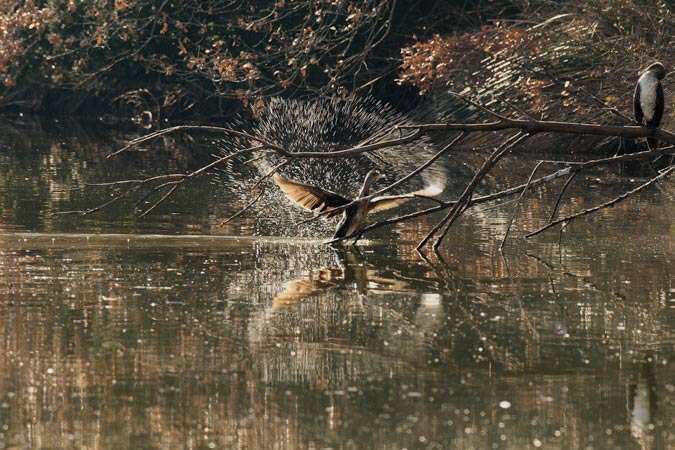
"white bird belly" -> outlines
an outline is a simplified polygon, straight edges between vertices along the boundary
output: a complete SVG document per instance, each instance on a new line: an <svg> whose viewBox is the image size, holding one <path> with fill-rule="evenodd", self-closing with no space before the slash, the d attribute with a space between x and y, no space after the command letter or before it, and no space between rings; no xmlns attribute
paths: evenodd
<svg viewBox="0 0 675 450"><path fill-rule="evenodd" d="M659 81L653 73L649 72L644 74L639 78L638 82L640 90L640 107L644 116L645 122L651 122L655 114L657 98L657 86Z"/></svg>

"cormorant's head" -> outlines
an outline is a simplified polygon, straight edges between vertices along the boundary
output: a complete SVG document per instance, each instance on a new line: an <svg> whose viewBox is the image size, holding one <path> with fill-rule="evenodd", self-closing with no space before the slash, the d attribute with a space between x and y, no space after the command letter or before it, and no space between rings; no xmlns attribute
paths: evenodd
<svg viewBox="0 0 675 450"><path fill-rule="evenodd" d="M647 71L655 72L654 73L659 80L663 79L665 77L666 73L666 72L665 68L663 64L659 62L655 62L648 67Z"/></svg>
<svg viewBox="0 0 675 450"><path fill-rule="evenodd" d="M381 177L381 173L376 169L371 169L373 170L369 171L366 177L369 178L373 182L377 181Z"/></svg>
<svg viewBox="0 0 675 450"><path fill-rule="evenodd" d="M359 196L360 197L367 195L371 187L380 177L380 172L374 169L368 172L364 180Z"/></svg>

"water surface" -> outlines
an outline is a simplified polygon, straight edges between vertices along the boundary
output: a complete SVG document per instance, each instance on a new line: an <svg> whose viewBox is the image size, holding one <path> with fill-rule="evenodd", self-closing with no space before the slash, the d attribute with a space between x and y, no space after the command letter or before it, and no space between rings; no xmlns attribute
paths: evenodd
<svg viewBox="0 0 675 450"><path fill-rule="evenodd" d="M0 448L367 449L656 449L675 448L675 290L671 265L675 249L672 198L668 182L593 218L570 225L560 241L557 231L526 241L521 235L543 223L557 190L527 195L504 256L496 252L512 207L482 207L457 223L443 251L444 261L424 262L412 249L434 222L427 219L376 232L356 250L321 245L333 226L318 224L297 232L296 222L307 215L289 208L272 192L260 209L226 225L221 223L245 204L246 188L256 173L237 182L228 172L195 183L142 219L129 202L91 216L55 215L51 213L95 206L107 192L64 190L78 183L160 170L187 170L211 159L209 141L175 138L113 163L103 160L128 134L48 124L44 129L13 123L0 139ZM612 170L588 175L562 205L565 213L603 200L636 182ZM501 183L517 180L516 172L505 166ZM452 180L466 176L446 162ZM514 163L521 169L534 161L529 155Z"/></svg>

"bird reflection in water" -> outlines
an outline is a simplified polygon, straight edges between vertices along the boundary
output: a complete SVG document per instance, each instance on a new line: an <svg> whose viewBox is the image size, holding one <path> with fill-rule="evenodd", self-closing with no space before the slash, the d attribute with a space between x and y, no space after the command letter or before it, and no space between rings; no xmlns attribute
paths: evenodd
<svg viewBox="0 0 675 450"><path fill-rule="evenodd" d="M357 249L338 247L333 249L338 258L340 268L321 268L314 274L310 274L304 278L288 282L285 290L275 296L271 310L275 312L294 305L304 299L331 290L355 290L360 296L365 294L372 289L384 288L388 291L401 291L409 288L409 283L395 278L383 276L380 271L368 268L367 263Z"/></svg>
<svg viewBox="0 0 675 450"><path fill-rule="evenodd" d="M627 408L630 419L631 433L639 444L641 449L656 449L654 428L657 405L656 382L654 372L654 367L655 363L653 355L648 354L640 364L639 370L636 381L627 385Z"/></svg>

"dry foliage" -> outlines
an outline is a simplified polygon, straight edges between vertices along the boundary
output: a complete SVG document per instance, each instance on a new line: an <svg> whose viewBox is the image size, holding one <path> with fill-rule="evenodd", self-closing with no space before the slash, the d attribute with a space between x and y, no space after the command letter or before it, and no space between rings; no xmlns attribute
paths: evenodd
<svg viewBox="0 0 675 450"><path fill-rule="evenodd" d="M100 0L53 2L10 0L0 4L0 81L6 88L0 91L0 106L11 98L10 87L58 88L84 92L88 95L115 98L124 103L127 99L119 94L144 90L152 100L144 99L152 108L189 110L197 100L216 96L240 100L253 110L265 104L263 98L286 93L331 93L351 91L377 73L359 73L363 66L378 67L372 59L373 53L388 36L391 28L392 3L387 0L329 1L319 4L309 1L294 2L261 0L248 2L178 0L174 1Z"/></svg>
<svg viewBox="0 0 675 450"><path fill-rule="evenodd" d="M520 106L534 114L568 119L581 116L586 120L607 119L607 113L598 108L598 103L630 113L633 87L639 71L655 60L663 61L669 69L675 66L675 59L669 50L675 29L674 7L665 1L621 1L596 0L591 2L532 2L532 10L510 20L491 23L471 32L438 35L415 40L414 44L402 49L403 64L398 83L416 85L423 92L461 91L486 100L497 95L517 100Z"/></svg>
<svg viewBox="0 0 675 450"><path fill-rule="evenodd" d="M448 84L452 84L462 77L471 77L478 82L487 80L491 73L485 70L484 60L498 54L504 60L515 56L536 57L549 42L545 35L535 31L518 28L509 28L503 23L498 22L493 25L485 25L477 32L457 34L447 37L436 35L424 42L417 40L413 46L402 48L403 64L399 83L410 83L420 88L422 93L427 92L438 79ZM537 83L523 81L522 86L527 88L528 92L536 87Z"/></svg>

